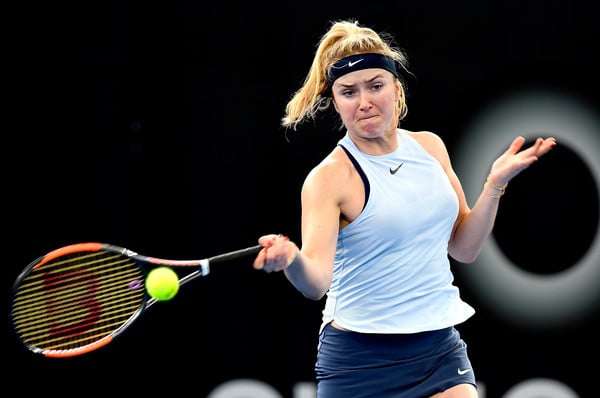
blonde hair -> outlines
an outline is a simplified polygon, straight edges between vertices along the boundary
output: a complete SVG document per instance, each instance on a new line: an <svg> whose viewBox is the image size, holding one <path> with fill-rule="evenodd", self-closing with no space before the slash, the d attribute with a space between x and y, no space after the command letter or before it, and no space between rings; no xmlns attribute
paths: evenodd
<svg viewBox="0 0 600 398"><path fill-rule="evenodd" d="M400 49L394 46L393 38L386 33L377 33L373 29L361 26L356 20L333 21L330 28L322 37L317 48L311 67L302 87L294 93L290 101L286 105L285 114L281 121L282 126L295 130L299 124L308 119L314 119L319 111L329 108L332 99L329 93L330 89L326 79L328 71L335 62L349 55L365 53L378 53L392 57L403 70L407 71L408 60L406 54ZM407 115L407 107L405 99L405 91L401 81L397 80L401 90L401 98L398 102L396 111L398 122Z"/></svg>

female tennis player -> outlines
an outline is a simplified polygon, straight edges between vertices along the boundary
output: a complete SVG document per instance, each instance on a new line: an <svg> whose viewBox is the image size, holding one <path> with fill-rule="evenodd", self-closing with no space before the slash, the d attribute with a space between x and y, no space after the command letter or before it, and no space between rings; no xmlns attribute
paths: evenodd
<svg viewBox="0 0 600 398"><path fill-rule="evenodd" d="M301 247L284 236L274 234L260 237L258 241L263 247L254 261L254 267L269 272L283 271L295 288L309 299L319 300L325 297L315 368L318 398L404 397L473 398L478 396L475 370L469 358L466 345L456 327L474 315L475 309L464 301L453 281L449 256L461 263L471 263L476 259L492 230L501 198L510 180L529 167L556 145L555 138L537 138L531 146L524 148L525 138L518 135L491 165L480 195L470 209L460 182L452 167L445 144L439 136L429 131L409 131L399 127L407 112L403 74L407 72L407 55L394 46L392 37L349 20L334 22L321 38L305 82L287 104L282 126L293 129L333 105L345 132L335 147L306 177L301 192Z"/></svg>

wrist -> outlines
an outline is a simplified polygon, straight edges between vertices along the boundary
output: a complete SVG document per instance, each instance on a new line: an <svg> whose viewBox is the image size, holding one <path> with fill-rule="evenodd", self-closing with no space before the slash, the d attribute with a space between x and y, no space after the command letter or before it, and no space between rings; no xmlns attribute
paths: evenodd
<svg viewBox="0 0 600 398"><path fill-rule="evenodd" d="M292 247L292 251L291 255L288 255L287 264L287 268L291 267L297 260L300 254L300 250L299 249L295 243L290 241L288 244Z"/></svg>
<svg viewBox="0 0 600 398"><path fill-rule="evenodd" d="M487 196L493 198L499 198L504 195L507 187L508 183L500 184L493 183L489 174L488 176L485 183L484 184L484 192L485 190Z"/></svg>

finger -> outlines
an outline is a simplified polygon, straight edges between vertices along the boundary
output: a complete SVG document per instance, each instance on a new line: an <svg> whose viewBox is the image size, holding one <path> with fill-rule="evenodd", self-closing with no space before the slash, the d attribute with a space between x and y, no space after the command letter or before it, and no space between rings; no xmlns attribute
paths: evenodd
<svg viewBox="0 0 600 398"><path fill-rule="evenodd" d="M264 247L271 246L277 236L276 234L266 234L268 235L261 236L258 241L259 244Z"/></svg>
<svg viewBox="0 0 600 398"><path fill-rule="evenodd" d="M521 151L519 154L523 159L524 160L531 160L528 158L536 158L543 154L543 146L545 141L541 138L537 138L531 146Z"/></svg>
<svg viewBox="0 0 600 398"><path fill-rule="evenodd" d="M269 273L273 271L273 265L272 260L269 260L269 256L267 254L269 247L266 247L263 249L264 253L264 257L262 267L262 271Z"/></svg>
<svg viewBox="0 0 600 398"><path fill-rule="evenodd" d="M538 158L546 153L550 150L555 146L556 146L556 142L554 138L543 139L541 138L537 138L532 146L521 152L522 156L533 157Z"/></svg>
<svg viewBox="0 0 600 398"><path fill-rule="evenodd" d="M260 250L255 259L253 263L253 268L260 270L264 267L266 259L266 249L261 249L263 250Z"/></svg>
<svg viewBox="0 0 600 398"><path fill-rule="evenodd" d="M551 137L542 141L542 142L539 149L538 148L539 156L540 156L546 153L556 146L557 144L556 139L552 137Z"/></svg>
<svg viewBox="0 0 600 398"><path fill-rule="evenodd" d="M521 136L519 136L515 138L506 152L507 154L511 154L513 155L519 152L525 142L525 138Z"/></svg>

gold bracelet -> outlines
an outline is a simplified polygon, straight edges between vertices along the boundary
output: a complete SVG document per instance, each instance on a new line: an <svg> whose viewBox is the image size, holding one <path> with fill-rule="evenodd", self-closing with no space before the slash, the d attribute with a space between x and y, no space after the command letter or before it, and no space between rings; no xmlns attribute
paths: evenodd
<svg viewBox="0 0 600 398"><path fill-rule="evenodd" d="M487 184L492 188L498 192L498 194L496 195L491 195L486 193L488 197L493 198L499 198L505 194L506 186L507 188L508 183L503 184L505 185L500 186L492 183L489 178L489 174L486 180L486 184Z"/></svg>
<svg viewBox="0 0 600 398"><path fill-rule="evenodd" d="M491 187L498 191L503 192L504 192L508 184L509 183L505 183L505 184L501 186L494 184L490 181L489 176L488 177L486 181L490 186Z"/></svg>
<svg viewBox="0 0 600 398"><path fill-rule="evenodd" d="M491 195L486 193L487 196L491 198L499 198L504 195L505 192L504 191L500 191L502 192L498 192L500 193L496 195Z"/></svg>

